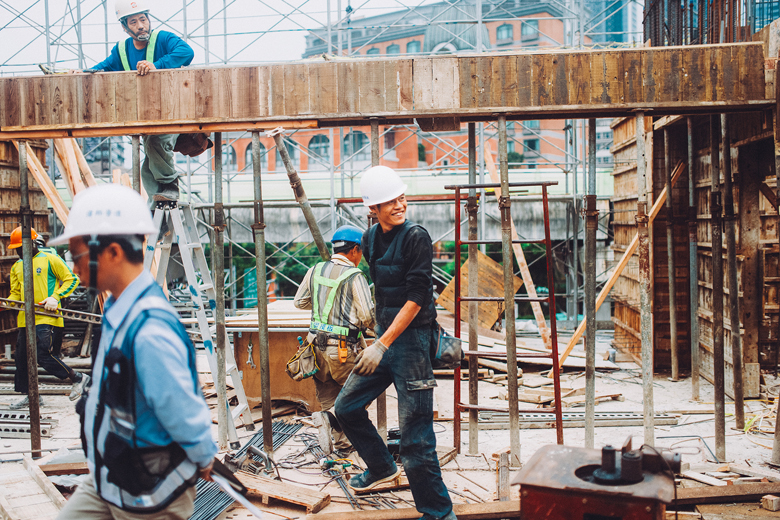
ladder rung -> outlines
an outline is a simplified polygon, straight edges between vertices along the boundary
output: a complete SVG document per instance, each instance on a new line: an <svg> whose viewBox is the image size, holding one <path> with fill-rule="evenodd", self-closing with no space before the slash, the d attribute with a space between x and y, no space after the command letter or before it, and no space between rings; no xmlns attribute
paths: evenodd
<svg viewBox="0 0 780 520"><path fill-rule="evenodd" d="M190 243L186 244L187 247L191 249L195 249L202 248L202 244L199 242L193 242L195 243Z"/></svg>
<svg viewBox="0 0 780 520"><path fill-rule="evenodd" d="M213 284L203 284L197 287L200 292L205 291L213 289Z"/></svg>

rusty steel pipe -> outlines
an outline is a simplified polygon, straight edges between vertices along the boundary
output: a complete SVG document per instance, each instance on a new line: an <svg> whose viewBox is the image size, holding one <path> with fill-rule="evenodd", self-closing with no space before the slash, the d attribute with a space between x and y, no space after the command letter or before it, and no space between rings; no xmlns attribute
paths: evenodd
<svg viewBox="0 0 780 520"><path fill-rule="evenodd" d="M637 171L638 199L636 222L637 222L640 293L641 358L642 364L644 436L644 444L654 445L654 416L653 383L654 371L653 358L652 299L650 280L650 248L648 227L649 219L647 212L648 197L647 190L647 163L645 141L645 116L643 112L637 112L636 119Z"/></svg>
<svg viewBox="0 0 780 520"><path fill-rule="evenodd" d="M692 400L699 400L700 393L699 389L700 383L699 335L698 300L698 254L697 249L698 223L695 196L693 133L693 118L689 116L687 120L688 186L689 219L688 223L689 237L689 281L690 293L689 297L690 311L690 334Z"/></svg>
<svg viewBox="0 0 780 520"><path fill-rule="evenodd" d="M674 245L674 219L673 192L671 179L673 167L670 156L670 142L669 129L664 127L664 163L667 195L666 200L666 213L667 262L668 276L670 333L671 367L671 380L676 382L679 378L679 357L677 335L676 285Z"/></svg>
<svg viewBox="0 0 780 520"><path fill-rule="evenodd" d="M712 256L713 348L713 369L716 455L719 460L726 460L725 439L725 377L723 309L723 262L722 239L722 215L719 162L719 117L711 114L710 118L711 160L711 198L710 207L712 234Z"/></svg>
<svg viewBox="0 0 780 520"><path fill-rule="evenodd" d="M478 297L478 245L471 242L468 246L468 297ZM468 240L473 241L478 240L478 222L476 189L470 187L466 209L468 216ZM469 184L477 184L476 171L476 130L475 123L468 123L468 160ZM468 317L469 329L468 348L472 351L478 350L478 303L474 301L468 301ZM469 455L475 455L479 453L479 441L478 410L473 409L469 411ZM469 356L469 404L478 405L478 360L473 356ZM460 205L460 199L456 197L456 205ZM460 220L456 218L456 226L460 225Z"/></svg>
<svg viewBox="0 0 780 520"><path fill-rule="evenodd" d="M588 179L586 201L585 265L585 302L586 324L585 351L586 356L585 367L585 377L586 381L585 394L585 448L594 448L595 438L595 402L596 398L595 385L596 340L596 245L599 213L596 207L597 198L596 193L596 119L588 119Z"/></svg>
<svg viewBox="0 0 780 520"><path fill-rule="evenodd" d="M217 371L215 385L217 396L218 444L220 450L226 450L228 446L228 406L226 392L226 339L224 299L224 231L225 227L222 190L222 132L216 132L214 142L215 171L214 180L214 235L213 266L213 281L216 294L216 307L214 311L216 330L216 365Z"/></svg>
<svg viewBox="0 0 780 520"><path fill-rule="evenodd" d="M252 150L254 197L253 205L255 222L252 226L254 236L256 264L258 327L259 369L260 367L263 426L263 438L265 449L269 454L273 454L272 402L270 383L270 356L268 322L268 298L266 282L267 273L266 267L264 209L262 196L261 165L261 154L259 132L252 132Z"/></svg>
<svg viewBox="0 0 780 520"><path fill-rule="evenodd" d="M132 189L140 193L141 191L141 172L140 149L140 136L134 134L131 139L132 139Z"/></svg>
<svg viewBox="0 0 780 520"><path fill-rule="evenodd" d="M460 186L455 186L455 227L454 231L455 245L455 263L454 290L455 294L454 321L455 322L454 331L456 338L461 338L461 306L460 301L461 290L460 275L461 271L460 267L461 255L460 249L461 241L461 229L460 225L461 217L461 205ZM461 418L461 367L459 363L454 370L453 386L454 406L453 439L453 444L457 453L461 452L462 437ZM471 365L471 358L469 362L469 368ZM471 412L469 415L471 421ZM469 426L471 431L471 422Z"/></svg>

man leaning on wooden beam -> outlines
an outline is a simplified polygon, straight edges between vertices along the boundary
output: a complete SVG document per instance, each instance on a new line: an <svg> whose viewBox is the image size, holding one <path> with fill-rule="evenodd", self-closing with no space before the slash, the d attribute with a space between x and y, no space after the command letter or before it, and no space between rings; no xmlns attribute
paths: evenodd
<svg viewBox="0 0 780 520"><path fill-rule="evenodd" d="M188 44L171 32L151 28L148 8L143 0L116 0L115 5L117 18L130 38L116 44L107 58L85 72L116 71L126 71L137 70L139 75L145 75L152 70L161 69L174 69L189 65L193 60L194 52ZM144 135L144 145L145 157L141 171L141 178L147 192L158 202L177 201L179 196L178 179L173 156L178 134Z"/></svg>

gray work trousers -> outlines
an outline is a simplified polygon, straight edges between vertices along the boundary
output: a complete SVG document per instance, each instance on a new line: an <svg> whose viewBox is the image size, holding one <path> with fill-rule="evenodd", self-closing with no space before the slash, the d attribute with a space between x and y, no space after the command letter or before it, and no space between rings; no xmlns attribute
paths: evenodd
<svg viewBox="0 0 780 520"><path fill-rule="evenodd" d="M143 137L145 157L141 169L141 179L144 187L150 199L156 194L160 192L160 184L168 184L174 182L178 177L175 167L173 149L179 134L164 134L162 135L149 135Z"/></svg>

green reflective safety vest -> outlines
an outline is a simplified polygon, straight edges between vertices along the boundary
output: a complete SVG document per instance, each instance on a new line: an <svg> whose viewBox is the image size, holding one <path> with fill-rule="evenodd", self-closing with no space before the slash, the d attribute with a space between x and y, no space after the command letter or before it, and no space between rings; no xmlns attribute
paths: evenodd
<svg viewBox="0 0 780 520"><path fill-rule="evenodd" d="M361 270L354 267L348 268L339 275L335 279L323 276L324 269L329 262L321 262L316 265L312 274L312 319L310 329L314 331L320 331L348 337L351 330L347 327L328 323L328 317L334 305L337 289L342 283L350 277L356 274L362 274ZM320 290L328 291L324 307L320 308ZM333 274L339 266L334 265L334 269L330 271Z"/></svg>
<svg viewBox="0 0 780 520"><path fill-rule="evenodd" d="M159 30L156 29L151 32L149 41L148 41L146 49L146 61L153 63L154 61L154 51ZM124 70L128 71L132 70L129 63L126 46L127 40L133 40L129 38L124 41L118 42L117 46L119 54Z"/></svg>

